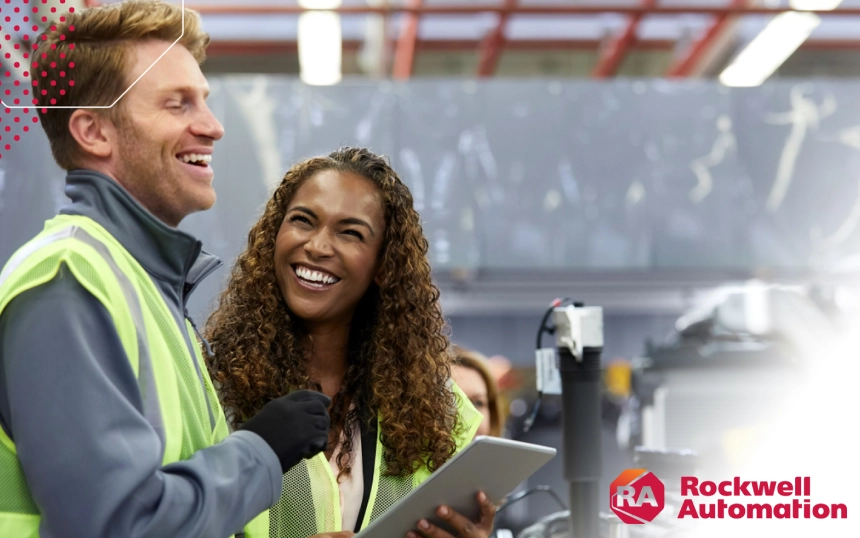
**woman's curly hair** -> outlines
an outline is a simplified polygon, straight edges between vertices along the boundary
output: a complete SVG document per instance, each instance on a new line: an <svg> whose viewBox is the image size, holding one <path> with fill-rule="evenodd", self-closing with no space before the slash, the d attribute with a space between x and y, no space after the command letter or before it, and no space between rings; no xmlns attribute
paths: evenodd
<svg viewBox="0 0 860 538"><path fill-rule="evenodd" d="M349 473L352 432L359 418L369 422L379 416L387 476L407 476L425 463L432 472L455 453L454 430L459 427L455 397L451 386L447 335L438 302L439 291L432 283L427 255L428 248L410 192L386 160L365 149L342 148L327 156L312 158L294 165L286 174L266 206L262 216L249 232L247 249L237 259L227 289L221 294L219 307L207 321L206 332L216 354L208 365L231 423L235 428L259 411L268 401L299 389L320 389L319 384L308 375L308 339L299 320L292 317L275 279L275 241L291 200L302 183L324 169L353 173L371 181L378 187L384 207L385 233L381 256L380 285L372 284L355 311L350 333L349 362L343 385L332 404L333 436L346 428L343 451L338 459L343 473ZM347 410L346 397L356 404L354 410Z"/></svg>

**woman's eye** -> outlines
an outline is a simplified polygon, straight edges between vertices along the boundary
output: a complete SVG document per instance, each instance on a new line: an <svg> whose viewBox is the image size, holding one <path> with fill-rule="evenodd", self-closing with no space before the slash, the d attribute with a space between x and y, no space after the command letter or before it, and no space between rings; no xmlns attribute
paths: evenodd
<svg viewBox="0 0 860 538"><path fill-rule="evenodd" d="M363 240L363 236L359 231L355 230L345 230L343 233L354 236L361 240Z"/></svg>
<svg viewBox="0 0 860 538"><path fill-rule="evenodd" d="M290 218L290 222L293 223L300 222L304 224L310 225L311 224L308 218L305 217L301 215L295 215L291 217Z"/></svg>
<svg viewBox="0 0 860 538"><path fill-rule="evenodd" d="M473 405L478 409L485 408L487 405L486 401L478 399L474 399L476 400L472 400Z"/></svg>

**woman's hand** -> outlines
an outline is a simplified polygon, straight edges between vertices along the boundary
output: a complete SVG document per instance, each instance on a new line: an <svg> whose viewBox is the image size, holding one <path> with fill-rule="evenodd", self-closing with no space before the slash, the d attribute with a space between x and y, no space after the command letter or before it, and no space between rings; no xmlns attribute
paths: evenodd
<svg viewBox="0 0 860 538"><path fill-rule="evenodd" d="M339 532L328 533L316 534L308 538L349 538L353 537L356 533L349 531L341 531Z"/></svg>
<svg viewBox="0 0 860 538"><path fill-rule="evenodd" d="M488 538L493 529L496 507L483 492L478 492L477 497L480 508L480 514L479 521L474 522L445 506L440 506L437 510L437 515L443 519L453 528L457 530L457 538ZM419 538L419 534L431 538L454 538L451 534L424 520L418 522L418 530L407 534L407 538Z"/></svg>

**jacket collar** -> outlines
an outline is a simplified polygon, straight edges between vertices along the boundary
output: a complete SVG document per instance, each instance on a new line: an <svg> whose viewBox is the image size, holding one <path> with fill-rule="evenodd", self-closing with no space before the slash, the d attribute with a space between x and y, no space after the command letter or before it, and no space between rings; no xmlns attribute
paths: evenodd
<svg viewBox="0 0 860 538"><path fill-rule="evenodd" d="M184 302L199 282L220 266L221 262L217 257L202 250L202 243L190 234L168 226L147 210L117 182L104 174L92 170L76 169L67 173L65 192L72 202L60 210L61 214L79 215L89 217L103 227L122 244L150 275L167 283L175 289Z"/></svg>

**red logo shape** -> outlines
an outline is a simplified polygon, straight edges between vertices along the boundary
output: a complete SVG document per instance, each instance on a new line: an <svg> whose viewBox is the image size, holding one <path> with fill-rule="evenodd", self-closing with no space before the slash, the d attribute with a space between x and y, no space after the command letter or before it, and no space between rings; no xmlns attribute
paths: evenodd
<svg viewBox="0 0 860 538"><path fill-rule="evenodd" d="M626 524L642 524L653 521L665 507L665 491L664 484L652 473L644 469L628 469L621 473L610 485L610 509Z"/></svg>

